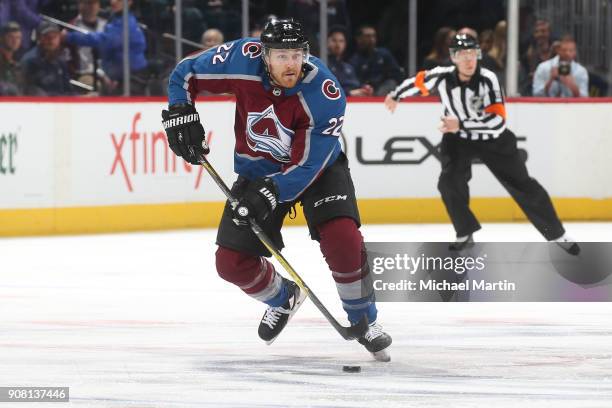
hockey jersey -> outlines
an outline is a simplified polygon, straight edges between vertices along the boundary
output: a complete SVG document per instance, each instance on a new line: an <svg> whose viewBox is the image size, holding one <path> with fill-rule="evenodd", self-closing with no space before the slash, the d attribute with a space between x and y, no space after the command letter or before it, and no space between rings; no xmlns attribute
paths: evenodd
<svg viewBox="0 0 612 408"><path fill-rule="evenodd" d="M234 168L235 172L250 180L265 176L271 177L277 185L281 202L294 201L329 166L336 160L341 151L339 137L345 114L346 99L338 81L325 65L318 59L311 56L306 64L303 77L294 88L280 88L271 83L264 66L262 45L257 39L247 38L223 44L187 57L178 64L171 75L169 82L169 104L194 103L198 92L229 93L236 95L236 105L234 129L235 137ZM205 126L206 115L204 111L200 113Z"/></svg>
<svg viewBox="0 0 612 408"><path fill-rule="evenodd" d="M445 109L444 116L451 115L457 117L460 122L459 138L473 140L486 140L498 138L506 129L506 113L503 92L496 74L492 71L483 67L479 67L467 83L460 81L455 66L439 66L430 70L418 72L416 76L406 79L389 95L396 100L406 97L420 94L426 96L435 88L438 92Z"/></svg>

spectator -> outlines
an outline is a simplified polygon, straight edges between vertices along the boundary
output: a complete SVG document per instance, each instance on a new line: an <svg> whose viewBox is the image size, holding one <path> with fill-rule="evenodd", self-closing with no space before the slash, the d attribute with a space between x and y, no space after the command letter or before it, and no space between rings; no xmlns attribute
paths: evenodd
<svg viewBox="0 0 612 408"><path fill-rule="evenodd" d="M175 0L151 0L144 2L140 9L141 14L138 14L147 26L160 33L175 33ZM196 42L200 41L203 33L207 27L205 23L203 13L197 5L198 1L194 0L182 0L182 37L191 41Z"/></svg>
<svg viewBox="0 0 612 408"><path fill-rule="evenodd" d="M100 5L100 0L78 0L79 14L70 23L76 26L80 27L92 32L102 32L107 22L106 19L99 17ZM91 47L79 47L78 52L78 66L76 73L81 77L85 75L93 75L94 65L94 57ZM82 82L89 82L82 78L78 78Z"/></svg>
<svg viewBox="0 0 612 408"><path fill-rule="evenodd" d="M139 13L138 13L140 21L156 34L159 35L166 33L174 32L174 17L173 8L174 0L149 0L140 2ZM152 43L151 46L155 46Z"/></svg>
<svg viewBox="0 0 612 408"><path fill-rule="evenodd" d="M182 33L183 37L191 41L196 42L201 39L203 33L207 27L205 21L202 11L195 5L196 1L191 0L183 1L182 24ZM175 19L173 11L172 16L172 31L174 31L174 23Z"/></svg>
<svg viewBox="0 0 612 408"><path fill-rule="evenodd" d="M493 42L491 48L487 54L491 59L494 64L494 69L492 69L496 74L502 86L505 82L505 76L507 41L507 26L506 21L503 20L497 23L493 36Z"/></svg>
<svg viewBox="0 0 612 408"><path fill-rule="evenodd" d="M364 25L358 30L357 41L357 51L349 61L355 69L359 79L362 84L368 84L374 88L374 94L378 96L383 96L387 94L397 86L401 82L403 75L402 70L393 56L387 48L376 47L377 38L375 28L369 25Z"/></svg>
<svg viewBox="0 0 612 408"><path fill-rule="evenodd" d="M71 32L66 35L66 41L70 44L75 44L80 46L95 47L100 53L102 68L109 79L105 84L104 94L118 94L122 93L123 71L123 0L111 0L110 4L112 15L102 32L94 32L86 34L78 32ZM141 95L145 93L148 73L147 68L148 63L145 56L146 44L144 35L134 15L130 12L128 16L129 32L129 60L131 72L131 93L135 95ZM131 6L132 0L127 3Z"/></svg>
<svg viewBox="0 0 612 408"><path fill-rule="evenodd" d="M26 95L47 96L69 95L72 94L68 69L66 64L61 58L61 41L60 28L56 24L44 21L39 26L37 30L38 44L27 52L21 60L24 76L24 90Z"/></svg>
<svg viewBox="0 0 612 408"><path fill-rule="evenodd" d="M521 67L523 79L520 86L522 95L531 95L534 73L539 64L554 57L555 55L552 42L550 24L548 21L539 19L535 22L533 32L531 43L524 54L521 58Z"/></svg>
<svg viewBox="0 0 612 408"><path fill-rule="evenodd" d="M525 61L529 68L528 72L533 73L538 65L542 62L550 59L553 57L552 42L550 24L547 20L537 20L534 26L533 37L532 43L529 47L524 57Z"/></svg>
<svg viewBox="0 0 612 408"><path fill-rule="evenodd" d="M481 52L486 54L487 53L491 50L492 46L493 46L494 36L493 30L489 29L481 31L480 36L479 36Z"/></svg>
<svg viewBox="0 0 612 408"><path fill-rule="evenodd" d="M25 52L32 47L32 33L40 24L42 20L39 14L39 8L49 0L7 0L8 3L11 3L11 19L20 24L22 28L22 47Z"/></svg>
<svg viewBox="0 0 612 408"><path fill-rule="evenodd" d="M521 4L519 11L519 55L522 56L526 53L533 39L533 30L537 19L532 5Z"/></svg>
<svg viewBox="0 0 612 408"><path fill-rule="evenodd" d="M356 74L353 66L344 60L346 48L347 48L346 34L343 28L339 27L332 27L328 32L328 39L327 43L328 49L328 65L331 70L339 81L346 94L352 96L370 96L374 93L370 85L361 86Z"/></svg>
<svg viewBox="0 0 612 408"><path fill-rule="evenodd" d="M534 75L533 84L533 96L561 97L584 97L588 96L588 72L584 67L575 61L577 53L575 40L570 36L564 36L561 40L557 56L550 59L539 64Z"/></svg>
<svg viewBox="0 0 612 408"><path fill-rule="evenodd" d="M319 20L320 14L320 7L319 0L288 0L286 11L287 16L299 17L305 32L314 37L310 40L310 51L315 55L319 55L319 46L320 24ZM345 0L328 0L327 12L328 22L328 27L339 26L346 27L347 33L350 28L350 20Z"/></svg>
<svg viewBox="0 0 612 408"><path fill-rule="evenodd" d="M232 40L240 37L241 33L241 14L240 7L237 8L226 0L213 0L203 1L204 0L197 2L204 18L204 25L208 28L217 28L222 32L227 39Z"/></svg>
<svg viewBox="0 0 612 408"><path fill-rule="evenodd" d="M224 40L223 34L219 29L212 28L205 31L202 35L201 42L205 50L223 44Z"/></svg>
<svg viewBox="0 0 612 408"><path fill-rule="evenodd" d="M493 37L493 42L491 48L487 54L494 60L500 71L504 71L506 64L506 58L507 26L506 21L501 20L496 26Z"/></svg>
<svg viewBox="0 0 612 408"><path fill-rule="evenodd" d="M425 59L422 66L422 70L428 70L438 66L449 66L454 64L450 61L449 46L456 33L456 31L448 27L442 27L436 31L432 49Z"/></svg>
<svg viewBox="0 0 612 408"><path fill-rule="evenodd" d="M22 82L23 78L20 66L15 59L15 53L21 46L22 35L21 28L17 22L9 22L0 27L0 96L16 96L22 94Z"/></svg>

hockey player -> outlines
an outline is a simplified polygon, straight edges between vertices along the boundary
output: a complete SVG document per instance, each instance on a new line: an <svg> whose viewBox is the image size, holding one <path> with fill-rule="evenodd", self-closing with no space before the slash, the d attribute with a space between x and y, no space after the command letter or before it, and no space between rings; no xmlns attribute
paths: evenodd
<svg viewBox="0 0 612 408"><path fill-rule="evenodd" d="M208 152L204 131L194 104L198 92L231 93L236 96L234 169L238 176L231 193L240 201L237 206L226 205L221 219L217 237L216 267L220 277L237 286L250 296L269 305L259 325L258 335L269 344L278 336L305 296L296 283L282 277L266 258L271 255L248 226L248 218L253 217L280 250L283 246L281 229L285 216L298 201L303 207L311 237L319 242L321 251L330 269L349 321L354 325L365 315L370 323L368 331L358 341L379 360L388 361L391 337L384 332L378 321L373 292L362 294L362 281L369 276L355 195L346 157L340 147L339 137L344 118L346 99L339 82L320 60L309 55L309 46L299 23L289 19L271 21L265 27L260 39L250 38L233 41L188 57L178 63L169 80L169 109L163 111L162 116L170 147L176 154L192 164L198 164L200 157Z"/></svg>
<svg viewBox="0 0 612 408"><path fill-rule="evenodd" d="M407 79L386 97L385 105L393 113L400 98L419 94L427 96L432 89L437 89L445 109L439 129L444 133L441 145L441 157L442 169L438 183L438 188L454 227L457 238L451 249L460 250L473 244L473 233L482 228L469 207L469 193L468 182L471 178L471 162L473 158L481 159L508 191L540 233L548 240L556 242L570 254L577 255L581 248L567 236L547 192L534 178L530 177L517 149L515 135L506 126L506 115L503 93L496 75L491 71L480 66L481 51L477 40L469 34L457 34L452 41L450 53L454 65L449 67L436 67L431 70L419 72L415 77Z"/></svg>

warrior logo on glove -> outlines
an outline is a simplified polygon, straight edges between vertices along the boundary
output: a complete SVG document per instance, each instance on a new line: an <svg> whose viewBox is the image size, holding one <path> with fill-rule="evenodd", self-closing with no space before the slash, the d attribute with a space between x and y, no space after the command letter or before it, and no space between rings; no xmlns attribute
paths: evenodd
<svg viewBox="0 0 612 408"><path fill-rule="evenodd" d="M179 104L171 106L168 110L162 110L162 123L167 135L169 146L175 154L190 163L195 165L199 164L205 154L209 154L209 147L205 139L205 132L200 120L199 114L195 110L193 106L186 104Z"/></svg>
<svg viewBox="0 0 612 408"><path fill-rule="evenodd" d="M193 122L199 122L199 114L197 113L178 117L162 122L164 129L166 129L185 124ZM174 114L170 113L170 118Z"/></svg>

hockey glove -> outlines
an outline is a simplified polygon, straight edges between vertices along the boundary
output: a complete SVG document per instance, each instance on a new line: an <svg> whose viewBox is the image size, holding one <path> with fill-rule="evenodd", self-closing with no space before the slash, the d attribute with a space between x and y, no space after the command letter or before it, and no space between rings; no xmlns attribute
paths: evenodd
<svg viewBox="0 0 612 408"><path fill-rule="evenodd" d="M206 141L204 128L200 122L199 116L194 107L187 104L172 105L168 110L162 110L162 123L167 135L169 146L175 154L191 164L197 165L203 156L210 152Z"/></svg>
<svg viewBox="0 0 612 408"><path fill-rule="evenodd" d="M271 178L260 178L249 183L249 184L233 209L233 220L236 225L243 226L248 226L250 218L254 218L256 222L261 223L267 219L272 212L277 207L278 195L277 187Z"/></svg>

